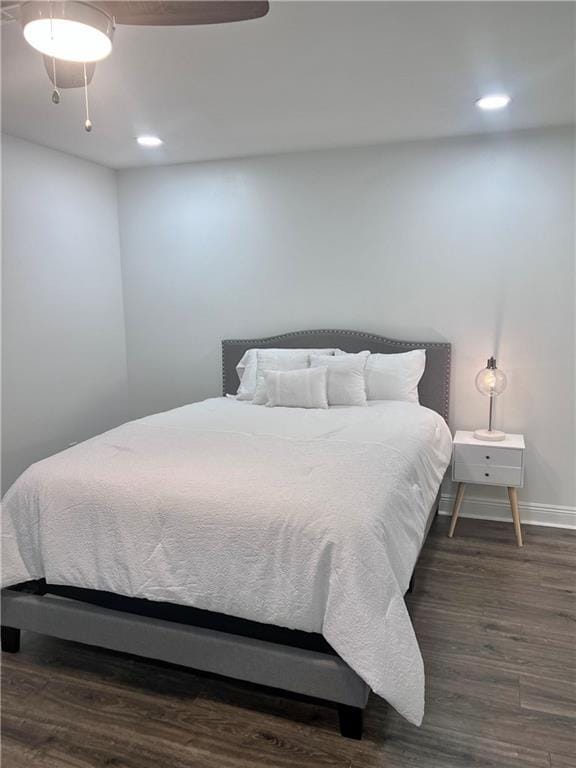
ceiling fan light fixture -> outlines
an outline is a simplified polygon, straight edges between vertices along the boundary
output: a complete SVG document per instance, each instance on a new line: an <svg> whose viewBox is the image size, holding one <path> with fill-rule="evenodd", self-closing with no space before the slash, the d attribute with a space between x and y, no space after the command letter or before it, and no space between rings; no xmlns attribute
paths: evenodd
<svg viewBox="0 0 576 768"><path fill-rule="evenodd" d="M53 86L52 103L59 104L61 100L61 88L83 87L86 116L84 126L86 131L92 131L93 125L90 118L88 86L93 76L95 63L111 54L113 33L116 23L157 27L228 23L262 17L268 13L269 5L267 0L159 0L14 0L14 4L19 6L24 39L44 56L44 63ZM136 137L139 144L145 147L157 147L163 144L162 140L153 136ZM3 18L7 11L5 6L13 0L0 0Z"/></svg>
<svg viewBox="0 0 576 768"><path fill-rule="evenodd" d="M100 61L111 53L114 26L112 18L102 10L88 3L71 0L64 2L46 2L46 0L33 0L22 5L21 15L24 37L28 43L43 54L63 61L88 62Z"/></svg>

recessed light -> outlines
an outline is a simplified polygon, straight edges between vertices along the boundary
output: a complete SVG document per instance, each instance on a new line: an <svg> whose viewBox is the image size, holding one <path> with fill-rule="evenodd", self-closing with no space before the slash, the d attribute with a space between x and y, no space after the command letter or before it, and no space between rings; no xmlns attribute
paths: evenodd
<svg viewBox="0 0 576 768"><path fill-rule="evenodd" d="M480 98L475 102L478 107L483 110L496 110L504 108L509 104L511 100L510 96L503 94L491 94Z"/></svg>
<svg viewBox="0 0 576 768"><path fill-rule="evenodd" d="M150 148L157 147L163 144L163 141L159 137L146 135L147 136L141 136L137 137L137 143L141 146Z"/></svg>

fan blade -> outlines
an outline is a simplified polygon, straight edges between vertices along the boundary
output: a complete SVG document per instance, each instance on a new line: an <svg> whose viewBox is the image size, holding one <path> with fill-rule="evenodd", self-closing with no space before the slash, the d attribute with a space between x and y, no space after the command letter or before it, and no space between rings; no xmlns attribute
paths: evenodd
<svg viewBox="0 0 576 768"><path fill-rule="evenodd" d="M84 63L66 61L58 59L53 59L47 56L43 56L44 64L47 73L52 83L60 89L84 87ZM93 78L96 62L86 63L86 69L87 83L89 84ZM55 63L56 77L54 80L54 65Z"/></svg>
<svg viewBox="0 0 576 768"><path fill-rule="evenodd" d="M115 1L98 0L92 3L106 11L118 24L156 26L177 26L227 23L258 18L268 14L269 2L261 0L230 0L226 1L210 0L191 2L184 0L174 2L165 2L161 0L139 1L141 0Z"/></svg>
<svg viewBox="0 0 576 768"><path fill-rule="evenodd" d="M19 9L20 3L14 0L1 0L0 5L0 17L2 22L7 22L14 21L19 19Z"/></svg>

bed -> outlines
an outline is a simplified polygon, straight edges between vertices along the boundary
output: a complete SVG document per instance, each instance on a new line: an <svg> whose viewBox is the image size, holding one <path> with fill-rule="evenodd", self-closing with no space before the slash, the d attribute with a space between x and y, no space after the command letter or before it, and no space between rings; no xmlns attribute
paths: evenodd
<svg viewBox="0 0 576 768"><path fill-rule="evenodd" d="M3 512L2 650L17 652L22 629L156 659L337 703L342 735L361 738L362 712L373 689L413 723L420 724L425 703L422 660L403 599L418 555L437 509L440 483L450 460L450 437L447 427L450 372L450 344L403 342L359 331L300 331L270 338L222 341L223 396L126 424L30 467L6 495ZM426 349L426 365L419 387L420 404L376 401L363 408L337 407L324 411L263 407L232 399L239 382L235 367L249 348L333 348L352 353L367 350L382 354Z"/></svg>

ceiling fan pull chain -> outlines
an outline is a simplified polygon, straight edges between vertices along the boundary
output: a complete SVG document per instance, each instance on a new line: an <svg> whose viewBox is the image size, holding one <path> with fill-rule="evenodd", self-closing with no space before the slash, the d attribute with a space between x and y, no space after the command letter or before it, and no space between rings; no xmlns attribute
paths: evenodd
<svg viewBox="0 0 576 768"><path fill-rule="evenodd" d="M89 132L92 130L92 123L90 119L89 112L88 87L87 78L86 64L84 61L83 65L84 79L85 105L86 113L86 118L84 126L86 131Z"/></svg>
<svg viewBox="0 0 576 768"><path fill-rule="evenodd" d="M52 56L53 74L53 78L54 88L52 94L52 102L56 105L60 103L60 93L57 85L56 70L56 61L54 56ZM50 36L52 40L54 39L53 24L53 5L50 1Z"/></svg>
<svg viewBox="0 0 576 768"><path fill-rule="evenodd" d="M56 105L60 103L60 92L57 85L57 82L55 57L52 57L53 71L53 78L54 88L52 94L52 102Z"/></svg>

